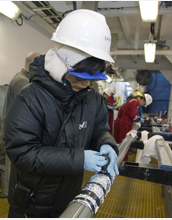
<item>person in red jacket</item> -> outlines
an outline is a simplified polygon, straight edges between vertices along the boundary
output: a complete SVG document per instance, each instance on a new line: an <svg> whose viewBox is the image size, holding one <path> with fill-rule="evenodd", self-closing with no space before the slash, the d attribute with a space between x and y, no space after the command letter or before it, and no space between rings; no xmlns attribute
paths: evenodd
<svg viewBox="0 0 172 220"><path fill-rule="evenodd" d="M124 138L125 138L127 133L132 129L133 122L135 122L143 118L140 118L137 114L137 110L138 106L142 106L146 107L152 103L152 97L148 94L144 94L141 98L141 96L134 97L130 99L125 103L122 105L119 111L118 116L114 124L114 137L117 143L120 144Z"/></svg>
<svg viewBox="0 0 172 220"><path fill-rule="evenodd" d="M115 91L116 91L115 87L110 87L111 94L108 98L109 106L108 105L109 120L110 132L112 135L114 120L114 112L115 106L117 103L115 99L114 100Z"/></svg>

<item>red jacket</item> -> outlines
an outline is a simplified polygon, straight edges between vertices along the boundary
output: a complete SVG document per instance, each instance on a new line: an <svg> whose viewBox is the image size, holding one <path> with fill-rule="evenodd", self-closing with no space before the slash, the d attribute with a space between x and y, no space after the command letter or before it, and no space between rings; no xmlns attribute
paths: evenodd
<svg viewBox="0 0 172 220"><path fill-rule="evenodd" d="M110 106L114 106L113 105L116 101L113 96L109 96L108 101Z"/></svg>
<svg viewBox="0 0 172 220"><path fill-rule="evenodd" d="M124 139L125 138L127 133L132 129L133 122L139 120L139 116L137 114L137 107L139 106L139 102L138 99L133 99L127 102L122 105L119 111L118 116L115 122L114 127L114 137L117 143L121 143L122 139Z"/></svg>

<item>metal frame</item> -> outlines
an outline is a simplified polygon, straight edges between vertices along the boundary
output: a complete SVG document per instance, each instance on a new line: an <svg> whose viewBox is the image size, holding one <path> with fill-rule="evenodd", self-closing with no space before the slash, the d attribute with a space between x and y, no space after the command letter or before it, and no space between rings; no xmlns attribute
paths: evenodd
<svg viewBox="0 0 172 220"><path fill-rule="evenodd" d="M58 25L63 18L62 14L56 11L48 2L44 1L40 2L41 1L36 1L32 3L35 5L35 6L34 9L31 5L30 7L30 2L24 1L22 1L20 2L24 5L40 18L43 20L50 26L55 30ZM39 7L39 6L36 7L36 4L37 5L43 5Z"/></svg>
<svg viewBox="0 0 172 220"><path fill-rule="evenodd" d="M8 157L5 152L5 146L6 148L4 141L3 142L2 137L0 137L0 157L2 161L2 163L0 165L0 179L4 179L3 184L2 183L1 181L1 184L2 194L1 193L0 198L2 198L7 197L8 193L8 188L10 172L10 161ZM4 103L5 101L5 97L8 87L8 85L3 85L5 86L0 86L0 100L1 104L0 111L0 128L1 126L1 121L3 110Z"/></svg>
<svg viewBox="0 0 172 220"><path fill-rule="evenodd" d="M3 171L4 173L4 187L2 187L2 195L0 195L0 198L3 198L8 196L8 188L10 173L11 168L10 165L10 161L6 153L5 156L5 163L3 166L1 163L0 168L0 175L3 175Z"/></svg>
<svg viewBox="0 0 172 220"><path fill-rule="evenodd" d="M172 185L172 152L168 144L162 139L156 141L156 148L158 159L158 166L154 165L141 164L132 162L123 162L119 168L120 174L120 175L133 178L144 180L162 184L171 185Z"/></svg>
<svg viewBox="0 0 172 220"><path fill-rule="evenodd" d="M119 169L120 175L127 177L138 179L151 182L160 183L158 184L172 185L172 170L163 170L159 169L159 167L155 165L151 165L135 163L131 162L123 162Z"/></svg>

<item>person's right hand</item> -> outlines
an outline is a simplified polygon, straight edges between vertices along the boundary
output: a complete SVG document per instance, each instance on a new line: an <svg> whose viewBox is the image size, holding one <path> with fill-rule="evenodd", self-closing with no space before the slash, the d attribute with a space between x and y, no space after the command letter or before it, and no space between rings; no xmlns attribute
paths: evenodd
<svg viewBox="0 0 172 220"><path fill-rule="evenodd" d="M100 172L102 167L102 166L106 165L107 161L105 157L100 155L100 152L89 150L85 150L84 153L84 169L90 171L96 172Z"/></svg>
<svg viewBox="0 0 172 220"><path fill-rule="evenodd" d="M141 117L140 118L140 122L143 123L144 123L145 119Z"/></svg>

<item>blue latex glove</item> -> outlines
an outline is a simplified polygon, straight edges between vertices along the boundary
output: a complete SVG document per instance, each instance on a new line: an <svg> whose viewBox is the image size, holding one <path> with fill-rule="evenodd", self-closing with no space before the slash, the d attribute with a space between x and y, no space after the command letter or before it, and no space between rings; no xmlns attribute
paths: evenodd
<svg viewBox="0 0 172 220"><path fill-rule="evenodd" d="M107 107L112 110L116 109L112 106L108 105Z"/></svg>
<svg viewBox="0 0 172 220"><path fill-rule="evenodd" d="M141 115L141 118L145 119L147 116L145 115Z"/></svg>
<svg viewBox="0 0 172 220"><path fill-rule="evenodd" d="M115 106L119 103L116 102L112 105Z"/></svg>
<svg viewBox="0 0 172 220"><path fill-rule="evenodd" d="M108 155L108 156L110 159L110 163L107 168L107 170L111 177L114 177L114 169L117 176L118 174L119 176L119 171L117 165L117 159L118 157L115 151L110 145L106 144L105 144L101 146L100 149L100 154L103 155L103 154Z"/></svg>
<svg viewBox="0 0 172 220"><path fill-rule="evenodd" d="M140 118L141 123L144 123L145 119L141 117Z"/></svg>
<svg viewBox="0 0 172 220"><path fill-rule="evenodd" d="M84 153L84 169L90 171L97 172L101 171L102 166L106 165L107 161L105 157L103 156L101 156L100 152L89 150L85 150Z"/></svg>

